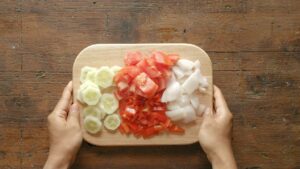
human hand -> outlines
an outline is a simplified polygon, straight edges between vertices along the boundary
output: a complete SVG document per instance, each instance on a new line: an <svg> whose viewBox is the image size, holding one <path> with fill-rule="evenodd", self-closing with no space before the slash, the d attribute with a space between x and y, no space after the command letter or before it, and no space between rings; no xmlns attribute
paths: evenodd
<svg viewBox="0 0 300 169"><path fill-rule="evenodd" d="M69 168L74 160L82 142L82 135L80 127L79 118L79 108L77 103L72 103L72 82L69 82L67 86L66 86L60 99L52 113L48 117L48 124L50 144L50 148L48 158L46 163L43 169L54 169L61 168L59 169Z"/></svg>
<svg viewBox="0 0 300 169"><path fill-rule="evenodd" d="M207 155L208 158L211 162L214 169L219 168L217 169L224 168L229 168L233 169L237 168L233 154L231 146L232 117L233 117L228 107L220 89L214 85L214 101L213 110L208 108L203 115L203 120L201 124L198 137L199 137L199 141L201 146Z"/></svg>

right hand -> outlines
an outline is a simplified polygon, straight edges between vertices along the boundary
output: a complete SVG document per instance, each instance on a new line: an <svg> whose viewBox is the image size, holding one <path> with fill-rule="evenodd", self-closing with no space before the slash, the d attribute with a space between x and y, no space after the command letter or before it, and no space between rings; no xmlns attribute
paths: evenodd
<svg viewBox="0 0 300 169"><path fill-rule="evenodd" d="M198 134L200 144L212 164L214 169L217 168L237 168L235 162L231 146L232 117L233 117L219 88L214 85L214 101L213 110L207 108L203 116L203 120L200 127L199 136Z"/></svg>

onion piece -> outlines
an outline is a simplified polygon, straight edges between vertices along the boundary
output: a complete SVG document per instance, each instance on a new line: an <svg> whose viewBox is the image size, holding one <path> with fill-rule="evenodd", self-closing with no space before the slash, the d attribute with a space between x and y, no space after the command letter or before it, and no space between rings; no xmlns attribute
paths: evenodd
<svg viewBox="0 0 300 169"><path fill-rule="evenodd" d="M185 59L180 59L177 61L177 65L180 66L178 67L185 71L190 70L194 67L194 63L192 61Z"/></svg>
<svg viewBox="0 0 300 169"><path fill-rule="evenodd" d="M191 94L197 89L200 82L199 79L201 77L200 70L198 69L196 69L194 73L193 73L186 79L182 85L183 91L188 94Z"/></svg>
<svg viewBox="0 0 300 169"><path fill-rule="evenodd" d="M167 105L167 110L173 110L181 108L180 107L180 106L177 101L172 101L174 102L169 102Z"/></svg>
<svg viewBox="0 0 300 169"><path fill-rule="evenodd" d="M177 109L170 111L166 111L166 115L173 121L178 121L183 119L185 114L184 113L184 109L182 108L178 109Z"/></svg>
<svg viewBox="0 0 300 169"><path fill-rule="evenodd" d="M201 68L201 64L199 60L196 60L194 63L194 68L196 69L200 69Z"/></svg>
<svg viewBox="0 0 300 169"><path fill-rule="evenodd" d="M184 118L183 122L185 123L189 123L196 120L196 113L193 107L191 106L188 106L181 108L184 109Z"/></svg>
<svg viewBox="0 0 300 169"><path fill-rule="evenodd" d="M190 99L188 95L180 95L180 96L176 101L177 104L181 107L182 107L190 105Z"/></svg>
<svg viewBox="0 0 300 169"><path fill-rule="evenodd" d="M208 82L207 77L200 76L202 77L198 79L200 80L199 81L200 87L207 88L209 86Z"/></svg>
<svg viewBox="0 0 300 169"><path fill-rule="evenodd" d="M195 110L197 110L199 106L200 103L199 98L196 94L192 94L190 97L190 100L191 104Z"/></svg>
<svg viewBox="0 0 300 169"><path fill-rule="evenodd" d="M176 81L175 81L170 84L168 84L168 86L165 90L161 98L161 102L170 102L175 100L179 97L181 89L180 88L180 84Z"/></svg>
<svg viewBox="0 0 300 169"><path fill-rule="evenodd" d="M177 79L182 79L180 78L184 77L185 74L184 73L178 66L173 66L172 69L173 73L176 75Z"/></svg>

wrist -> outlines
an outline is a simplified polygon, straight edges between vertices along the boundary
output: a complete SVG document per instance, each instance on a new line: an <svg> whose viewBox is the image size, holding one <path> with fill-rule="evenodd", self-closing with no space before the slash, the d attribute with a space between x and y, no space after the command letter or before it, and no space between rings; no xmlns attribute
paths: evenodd
<svg viewBox="0 0 300 169"><path fill-rule="evenodd" d="M231 146L229 145L230 146L225 146L221 148L220 147L217 151L210 154L208 154L208 158L212 165L213 169L219 169L224 168L237 169L237 168L233 153Z"/></svg>
<svg viewBox="0 0 300 169"><path fill-rule="evenodd" d="M52 153L50 152L47 160L45 164L44 169L58 169L56 168L63 169L68 169L70 166L72 161L72 157L70 157L57 153Z"/></svg>

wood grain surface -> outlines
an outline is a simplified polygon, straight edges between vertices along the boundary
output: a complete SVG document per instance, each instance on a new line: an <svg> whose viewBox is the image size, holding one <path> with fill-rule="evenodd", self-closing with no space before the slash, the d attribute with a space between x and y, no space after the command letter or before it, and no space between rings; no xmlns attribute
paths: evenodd
<svg viewBox="0 0 300 169"><path fill-rule="evenodd" d="M212 87L213 82L212 71L212 64L210 59L206 52L202 49L192 44L180 43L151 43L146 44L97 44L91 45L83 49L77 56L73 65L72 79L74 92L73 93L73 99L77 99L78 92L80 85L80 79L81 69L85 66L99 67L104 66L112 66L116 65L124 67L124 58L127 53L131 51L139 51L144 54L148 54L154 51L162 51L168 54L175 53L179 55L182 58L194 61L198 60L201 64L201 74L207 78L209 86L205 94L199 95L199 99L204 106L212 109L212 102L213 98ZM177 124L185 129L184 134L176 134L162 133L153 137L145 139L136 137L131 134L127 136L118 132L111 132L104 130L96 134L90 134L82 127L83 137L88 143L101 146L124 146L129 145L133 146L150 145L180 145L196 143L198 140L198 134L202 118L198 117L194 123L185 124L181 123ZM81 110L81 127L83 124L83 114ZM81 104L82 109L85 105Z"/></svg>
<svg viewBox="0 0 300 169"><path fill-rule="evenodd" d="M157 43L176 42L196 44L208 52L213 64L214 83L221 88L234 115L233 142L234 151L239 167L245 169L300 169L300 163L300 9L300 0L294 0L168 0L114 0L103 1L79 0L75 1L51 0L1 0L0 5L0 169L41 169L46 159L48 152L48 135L46 118L58 100L64 87L71 78L73 61L81 49L94 43ZM198 143L186 146L106 147L95 147L84 142L81 148L73 169L126 169L151 169L155 168L172 169L188 169L211 168Z"/></svg>

